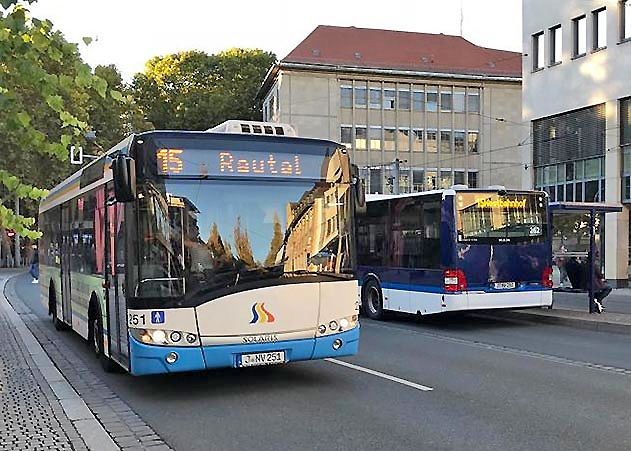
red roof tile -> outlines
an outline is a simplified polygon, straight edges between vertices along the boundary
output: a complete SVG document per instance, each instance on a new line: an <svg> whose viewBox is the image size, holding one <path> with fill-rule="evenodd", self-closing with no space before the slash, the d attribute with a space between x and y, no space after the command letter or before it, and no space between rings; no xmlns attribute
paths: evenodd
<svg viewBox="0 0 631 451"><path fill-rule="evenodd" d="M281 61L288 63L302 63L349 66L356 67L477 75L521 77L522 62L520 53L486 48L478 46L459 36L348 27L325 26L320 25Z"/></svg>

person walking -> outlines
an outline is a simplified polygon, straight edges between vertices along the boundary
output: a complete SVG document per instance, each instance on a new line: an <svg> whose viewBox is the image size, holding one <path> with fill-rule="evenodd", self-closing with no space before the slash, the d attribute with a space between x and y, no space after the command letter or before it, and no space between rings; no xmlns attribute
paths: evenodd
<svg viewBox="0 0 631 451"><path fill-rule="evenodd" d="M611 293L612 289L606 281L601 271L599 258L599 253L600 252L596 251L594 260L593 285L594 298L593 300L596 310L599 314L603 312L605 308L603 304L603 300Z"/></svg>
<svg viewBox="0 0 631 451"><path fill-rule="evenodd" d="M39 283L39 258L37 246L33 245L33 251L29 272L33 279L31 283L35 284Z"/></svg>

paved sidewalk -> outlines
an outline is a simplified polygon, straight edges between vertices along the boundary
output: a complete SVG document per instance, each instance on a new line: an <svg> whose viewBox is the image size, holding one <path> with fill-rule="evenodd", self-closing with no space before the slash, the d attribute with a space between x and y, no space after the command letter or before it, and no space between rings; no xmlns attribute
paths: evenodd
<svg viewBox="0 0 631 451"><path fill-rule="evenodd" d="M631 334L631 289L615 289L605 300L606 311L601 314L589 314L588 298L586 293L554 292L554 304L552 309L544 308L513 310L487 311L484 315L537 322L542 322L580 328L592 330L597 330L616 333Z"/></svg>
<svg viewBox="0 0 631 451"><path fill-rule="evenodd" d="M0 276L0 450L88 450L87 446L73 423L66 414L58 398L40 370L39 355L31 353L30 342L28 349L15 320L19 320L2 293L8 274L4 272Z"/></svg>
<svg viewBox="0 0 631 451"><path fill-rule="evenodd" d="M36 286L30 284L30 276L21 272L14 272L4 288L4 294L25 324L24 328L34 335L37 345L55 365L55 371L71 385L72 392L79 397L79 402L88 409L104 435L102 439L103 444L97 442L93 448L88 442L88 448L100 451L105 449L105 443L123 451L139 451L143 450L160 451L172 450L152 427L148 424L102 380L98 373L92 372L83 360L86 355L80 354L65 344L66 340L60 339L61 334L52 327L47 327L49 322L36 315L26 303L24 296L34 299L38 294ZM7 274L0 269L0 279ZM15 290L21 285L21 295ZM142 383L139 378L135 383Z"/></svg>

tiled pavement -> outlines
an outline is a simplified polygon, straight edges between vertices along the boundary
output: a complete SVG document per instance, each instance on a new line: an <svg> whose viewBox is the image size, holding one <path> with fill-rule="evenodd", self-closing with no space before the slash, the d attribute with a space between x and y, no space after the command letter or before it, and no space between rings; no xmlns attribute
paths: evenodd
<svg viewBox="0 0 631 451"><path fill-rule="evenodd" d="M29 353L15 327L9 319L4 309L0 307L0 449L9 451L26 450L87 450L86 445L63 409L60 403Z"/></svg>
<svg viewBox="0 0 631 451"><path fill-rule="evenodd" d="M74 351L64 344L64 340L59 340L58 333L45 327L42 323L19 298L15 292L14 279L8 281L5 290L6 297L58 369L71 385L118 447L125 451L148 450L157 451L172 450L152 428L148 425L95 374L87 366L83 361Z"/></svg>

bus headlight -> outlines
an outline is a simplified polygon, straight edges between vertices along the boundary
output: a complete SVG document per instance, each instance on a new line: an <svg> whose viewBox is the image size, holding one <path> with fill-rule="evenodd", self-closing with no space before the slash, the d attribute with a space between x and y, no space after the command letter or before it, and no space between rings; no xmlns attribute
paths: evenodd
<svg viewBox="0 0 631 451"><path fill-rule="evenodd" d="M167 346L171 345L184 346L193 346L198 344L197 335L189 332L155 329L138 329L130 328L129 331L131 336L145 344Z"/></svg>
<svg viewBox="0 0 631 451"><path fill-rule="evenodd" d="M166 335L165 331L158 329L156 330L152 330L150 333L153 342L157 344L166 344L167 342Z"/></svg>

